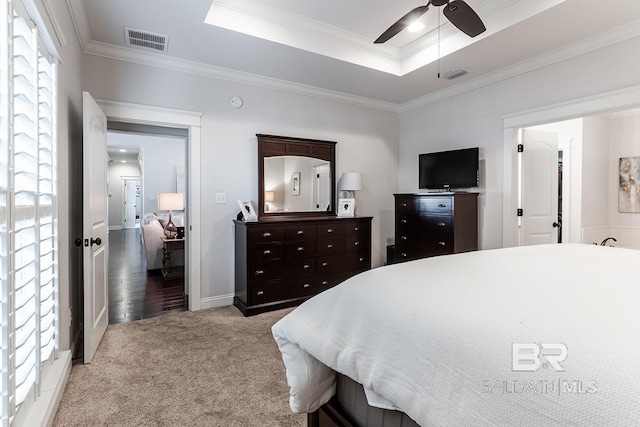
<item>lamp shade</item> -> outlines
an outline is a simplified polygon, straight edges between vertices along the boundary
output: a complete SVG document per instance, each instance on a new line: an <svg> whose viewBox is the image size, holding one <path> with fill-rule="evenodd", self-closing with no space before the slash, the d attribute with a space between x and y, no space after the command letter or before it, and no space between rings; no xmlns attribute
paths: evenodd
<svg viewBox="0 0 640 427"><path fill-rule="evenodd" d="M158 196L158 210L181 210L184 208L183 193L160 193Z"/></svg>
<svg viewBox="0 0 640 427"><path fill-rule="evenodd" d="M357 172L347 172L342 174L341 178L340 183L341 190L346 191L358 191L362 189L362 177L361 173Z"/></svg>
<svg viewBox="0 0 640 427"><path fill-rule="evenodd" d="M274 202L275 200L275 192L273 191L265 191L265 202Z"/></svg>

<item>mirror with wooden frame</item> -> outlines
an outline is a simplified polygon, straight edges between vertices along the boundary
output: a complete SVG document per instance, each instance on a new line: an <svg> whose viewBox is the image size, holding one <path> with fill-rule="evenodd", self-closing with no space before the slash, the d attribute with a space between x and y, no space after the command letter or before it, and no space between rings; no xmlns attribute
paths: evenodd
<svg viewBox="0 0 640 427"><path fill-rule="evenodd" d="M334 191L336 187L335 168L335 142L291 137L257 134L258 140L258 209L259 217L298 216L318 216L335 215L335 196Z"/></svg>

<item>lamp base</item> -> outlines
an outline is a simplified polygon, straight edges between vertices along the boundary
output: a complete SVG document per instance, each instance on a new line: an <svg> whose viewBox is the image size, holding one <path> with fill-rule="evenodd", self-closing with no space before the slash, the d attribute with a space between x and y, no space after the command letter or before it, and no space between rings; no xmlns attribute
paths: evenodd
<svg viewBox="0 0 640 427"><path fill-rule="evenodd" d="M177 227L175 225L172 221L171 215L169 215L169 219L164 229L164 234L167 239L176 239L176 237L178 233Z"/></svg>

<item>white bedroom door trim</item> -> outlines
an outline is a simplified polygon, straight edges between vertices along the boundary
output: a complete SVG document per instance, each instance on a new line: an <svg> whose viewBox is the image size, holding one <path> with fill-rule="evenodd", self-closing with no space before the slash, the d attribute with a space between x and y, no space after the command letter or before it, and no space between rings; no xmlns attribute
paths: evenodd
<svg viewBox="0 0 640 427"><path fill-rule="evenodd" d="M640 85L623 89L590 96L503 116L504 129L503 138L503 162L504 166L503 183L503 247L517 246L519 230L516 213L518 206L518 182L517 178L518 164L517 156L518 132L520 128L610 112L636 108L640 108Z"/></svg>
<svg viewBox="0 0 640 427"><path fill-rule="evenodd" d="M109 100L97 99L97 102L109 120L132 123L160 126L169 126L188 130L189 136L187 140L187 202L186 211L188 228L185 232L186 236L186 264L185 279L188 289L189 311L198 311L201 307L201 229L200 202L201 184L200 180L201 172L200 160L201 154L201 122L202 112L198 112L114 101Z"/></svg>

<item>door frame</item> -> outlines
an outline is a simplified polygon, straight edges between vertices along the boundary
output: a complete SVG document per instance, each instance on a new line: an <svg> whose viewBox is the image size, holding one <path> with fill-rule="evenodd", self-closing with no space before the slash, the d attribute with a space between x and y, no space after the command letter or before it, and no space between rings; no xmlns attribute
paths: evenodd
<svg viewBox="0 0 640 427"><path fill-rule="evenodd" d="M201 182L200 178L201 172L200 160L201 156L201 124L202 112L175 109L101 99L95 99L106 116L108 120L131 123L179 128L188 130L187 147L187 172L186 223L189 227L185 230L186 236L185 259L185 281L188 291L188 311L198 311L201 307L201 209L200 202Z"/></svg>
<svg viewBox="0 0 640 427"><path fill-rule="evenodd" d="M122 199L121 214L121 225L122 223L121 229L127 229L126 226L126 186L127 181L137 181L141 183L141 177L121 176L121 185L123 197ZM135 229L135 218L134 221L134 227L130 227ZM141 195L141 202L142 200L142 193ZM142 217L139 218L142 219Z"/></svg>
<svg viewBox="0 0 640 427"><path fill-rule="evenodd" d="M518 205L518 156L517 149L519 129L521 128L593 115L638 108L640 107L640 85L580 98L503 116L503 247L512 247L517 245L519 232L516 212Z"/></svg>

